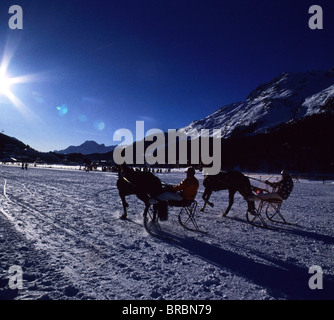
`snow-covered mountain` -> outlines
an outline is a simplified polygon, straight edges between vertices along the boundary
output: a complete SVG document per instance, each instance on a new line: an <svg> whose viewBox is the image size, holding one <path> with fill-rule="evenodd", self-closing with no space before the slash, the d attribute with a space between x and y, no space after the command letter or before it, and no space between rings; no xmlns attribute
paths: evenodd
<svg viewBox="0 0 334 320"><path fill-rule="evenodd" d="M103 144L99 144L94 141L85 141L84 143L79 146L71 146L63 150L58 150L54 152L56 153L63 154L80 153L84 155L92 154L97 153L106 153L114 150L115 146L106 146Z"/></svg>
<svg viewBox="0 0 334 320"><path fill-rule="evenodd" d="M333 111L334 91L334 68L326 71L316 71L304 73L284 73L270 82L261 85L256 89L252 91L245 101L231 104L222 107L212 114L201 120L194 121L184 128L188 132L194 128L200 133L200 129L221 129L223 138L228 138L234 133L254 134L263 133L270 129L287 122L300 119L306 116L331 110Z"/></svg>

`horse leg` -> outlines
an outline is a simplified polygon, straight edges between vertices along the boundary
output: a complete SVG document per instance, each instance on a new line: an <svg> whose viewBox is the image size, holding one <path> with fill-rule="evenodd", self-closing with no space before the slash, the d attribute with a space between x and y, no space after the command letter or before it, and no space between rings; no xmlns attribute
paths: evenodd
<svg viewBox="0 0 334 320"><path fill-rule="evenodd" d="M206 191L207 191L205 188L204 194L203 192L202 199L204 200L204 204L203 207L199 210L202 212L204 212L205 208L207 204L207 198Z"/></svg>
<svg viewBox="0 0 334 320"><path fill-rule="evenodd" d="M203 207L199 210L202 212L204 212L207 202L205 200Z"/></svg>
<svg viewBox="0 0 334 320"><path fill-rule="evenodd" d="M257 215L257 213L255 207L255 202L252 200L247 200L248 206L248 210L251 214L256 215Z"/></svg>
<svg viewBox="0 0 334 320"><path fill-rule="evenodd" d="M144 219L147 215L150 205L149 203L145 203L145 208L143 214Z"/></svg>
<svg viewBox="0 0 334 320"><path fill-rule="evenodd" d="M121 195L121 197L123 208L123 216L122 214L121 219L126 219L127 217L127 210L126 208L130 205L126 202L125 197L124 195Z"/></svg>
<svg viewBox="0 0 334 320"><path fill-rule="evenodd" d="M144 202L145 206L145 207L143 214L144 219L147 215L150 205L149 200L149 196L147 194L143 193L138 193L136 194L138 198Z"/></svg>
<svg viewBox="0 0 334 320"><path fill-rule="evenodd" d="M202 196L203 201L204 199L204 204L202 208L199 210L202 212L204 212L204 210L207 204L208 204L212 207L214 207L214 204L211 202L209 202L209 199L212 193L212 190L207 190L206 188Z"/></svg>
<svg viewBox="0 0 334 320"><path fill-rule="evenodd" d="M227 208L223 214L222 215L222 216L226 216L230 210L234 202L234 196L236 192L237 191L233 189L229 189L229 204Z"/></svg>
<svg viewBox="0 0 334 320"><path fill-rule="evenodd" d="M256 215L255 203L254 200L251 200L254 198L251 190L250 183L245 189L245 191L239 193L242 195L246 201L248 205L248 210L251 214Z"/></svg>

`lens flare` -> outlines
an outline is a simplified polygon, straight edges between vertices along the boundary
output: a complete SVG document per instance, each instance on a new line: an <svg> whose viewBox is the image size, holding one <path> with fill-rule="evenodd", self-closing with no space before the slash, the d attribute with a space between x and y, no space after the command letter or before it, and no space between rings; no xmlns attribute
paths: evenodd
<svg viewBox="0 0 334 320"><path fill-rule="evenodd" d="M85 115L81 115L78 117L80 122L87 122L87 116Z"/></svg>
<svg viewBox="0 0 334 320"><path fill-rule="evenodd" d="M96 121L95 123L94 121L94 126L96 129L100 131L104 130L105 126L105 123L102 121Z"/></svg>
<svg viewBox="0 0 334 320"><path fill-rule="evenodd" d="M61 116L65 116L68 112L68 106L65 104L64 104L60 106L57 106L58 114Z"/></svg>

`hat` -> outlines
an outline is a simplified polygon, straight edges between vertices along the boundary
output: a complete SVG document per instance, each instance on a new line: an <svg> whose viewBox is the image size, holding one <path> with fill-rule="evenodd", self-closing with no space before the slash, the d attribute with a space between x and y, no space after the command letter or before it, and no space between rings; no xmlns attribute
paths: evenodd
<svg viewBox="0 0 334 320"><path fill-rule="evenodd" d="M281 174L282 176L287 175L288 175L288 172L287 171L283 169L281 172Z"/></svg>
<svg viewBox="0 0 334 320"><path fill-rule="evenodd" d="M190 175L195 175L195 169L192 167L188 167L186 171L187 174Z"/></svg>

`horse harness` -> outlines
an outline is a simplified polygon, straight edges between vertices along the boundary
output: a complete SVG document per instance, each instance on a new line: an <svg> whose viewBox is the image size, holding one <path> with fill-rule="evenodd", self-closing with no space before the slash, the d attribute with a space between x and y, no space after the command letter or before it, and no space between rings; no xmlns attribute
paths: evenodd
<svg viewBox="0 0 334 320"><path fill-rule="evenodd" d="M129 181L126 177L124 173L119 173L120 178L122 179L129 184L134 187L136 187L136 185Z"/></svg>

